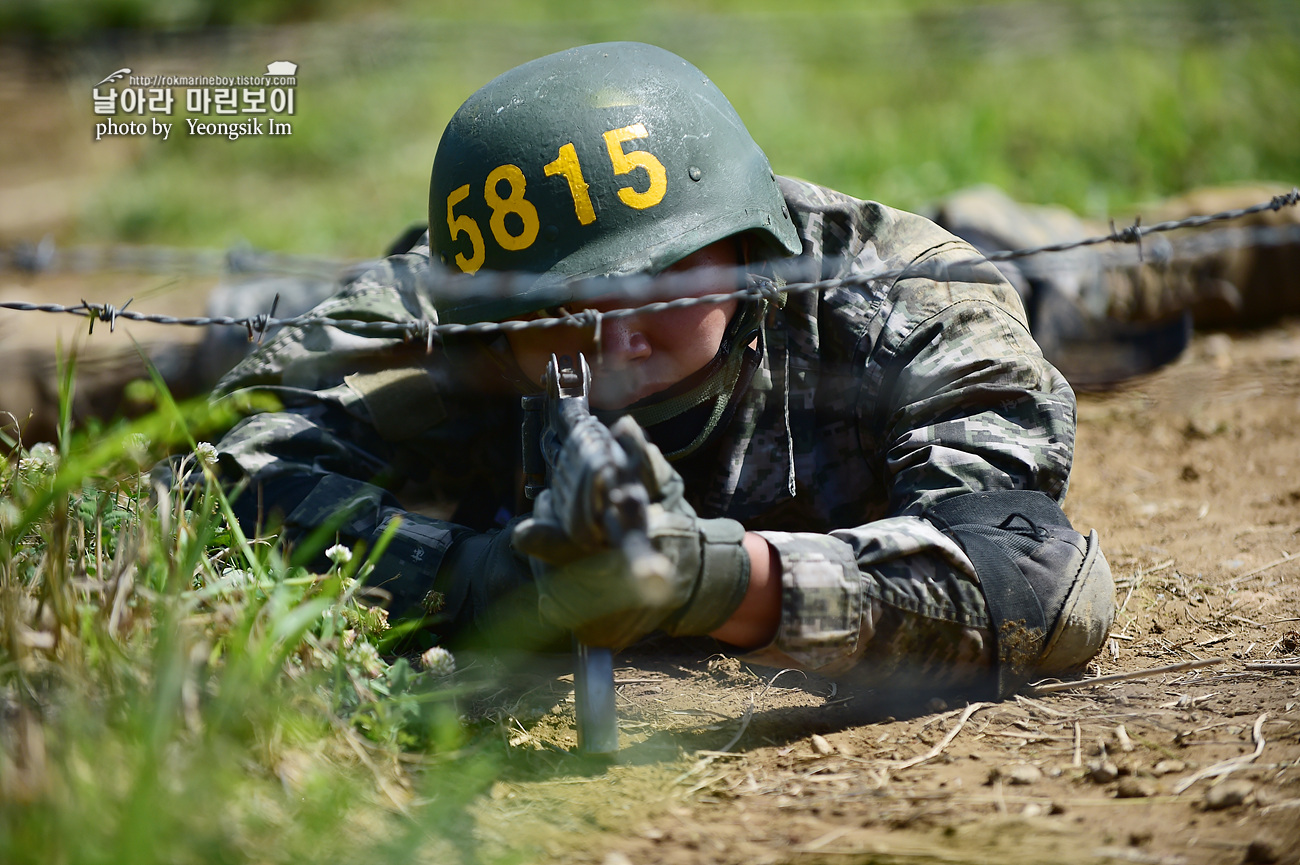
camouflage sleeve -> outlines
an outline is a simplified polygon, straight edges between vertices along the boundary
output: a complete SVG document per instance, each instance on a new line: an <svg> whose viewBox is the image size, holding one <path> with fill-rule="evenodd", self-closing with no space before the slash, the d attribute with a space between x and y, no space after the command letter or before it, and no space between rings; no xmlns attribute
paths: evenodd
<svg viewBox="0 0 1300 865"><path fill-rule="evenodd" d="M879 288L881 305L861 343L866 348L857 411L863 459L878 461L889 494L885 518L819 535L761 532L777 552L783 573L782 619L774 642L754 659L837 674L852 670L852 678L869 683L935 687L964 685L985 673L994 659L988 612L971 562L956 543L922 516L926 508L947 497L977 490L1038 489L1059 501L1065 494L1073 450L1074 396L1065 381L1043 357L1029 334L1018 296L991 266L953 268L954 278L944 279L942 264L970 261L974 251L927 222L914 230L938 234L913 261L919 274ZM907 215L897 215L903 225L883 224L878 244L870 244L847 268L850 272L889 262L889 233L908 230Z"/></svg>
<svg viewBox="0 0 1300 865"><path fill-rule="evenodd" d="M372 546L397 523L386 552L377 561L369 583L391 595L390 609L398 616L431 616L430 622L442 637L481 626L488 595L504 595L530 582L524 566L468 580L473 568L441 567L458 556L457 543L482 532L404 509L392 492L411 479L430 476L428 433L447 418L441 394L448 392L447 369L423 344L410 347L397 338L361 337L330 324L331 319L409 321L421 318L436 322L436 314L420 286L420 270L427 266L427 244L408 254L388 257L313 310L322 322L281 331L224 378L217 395L249 390L273 393L285 409L248 416L217 444L223 480L232 486L246 481L249 488L236 500L236 513L249 529L268 525L296 544L323 526L344 542Z"/></svg>
<svg viewBox="0 0 1300 865"><path fill-rule="evenodd" d="M300 543L322 526L332 529L327 545L337 539L353 547L360 543L371 549L397 523L385 553L378 560L368 583L392 596L387 606L396 616L434 615L450 632L465 625L458 620L470 588L467 584L435 585L439 568L455 542L473 533L465 527L405 510L383 483L390 476L392 466L338 427L348 424L323 406L253 415L236 426L218 444L221 472L225 481L251 480L250 487L235 500L234 510L247 530L268 529L281 534L289 543Z"/></svg>
<svg viewBox="0 0 1300 865"><path fill-rule="evenodd" d="M988 630L989 622L971 563L953 541L920 517L895 517L831 534L759 532L778 553L782 569L782 616L774 643L750 655L752 660L769 665L815 670L826 675L844 676L869 686L956 687L972 683L986 674L993 661L993 643Z"/></svg>
<svg viewBox="0 0 1300 865"><path fill-rule="evenodd" d="M1059 501L1065 497L1073 452L1075 421L1075 395L1061 374L1044 359L1029 331L1018 297L990 264L976 270L964 269L965 281L939 281L928 278L904 278L894 286L869 360L865 386L874 391L875 409L863 418L864 438L880 449L889 481L890 513L917 515L940 500L961 493L993 489L1036 489ZM975 253L965 243L956 243L920 263L929 266L968 259Z"/></svg>

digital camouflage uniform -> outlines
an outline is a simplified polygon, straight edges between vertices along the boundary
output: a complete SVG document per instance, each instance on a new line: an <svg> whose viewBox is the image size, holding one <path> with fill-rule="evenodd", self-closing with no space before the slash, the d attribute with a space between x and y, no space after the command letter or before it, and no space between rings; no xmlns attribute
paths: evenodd
<svg viewBox="0 0 1300 865"><path fill-rule="evenodd" d="M822 293L791 293L768 305L731 413L701 449L674 464L685 480L688 500L703 517L729 517L767 538L779 557L783 578L783 613L776 639L754 658L874 683L903 682L933 688L962 685L987 674L994 653L989 613L968 554L922 512L955 494L987 490L1037 490L1058 503L1066 493L1074 440L1075 402L1070 386L1034 345L1017 292L987 263L950 282L910 276ZM227 480L248 476L261 486L240 500L248 521L282 512L289 535L300 534L346 511L341 537L374 541L398 515L402 523L370 582L392 593L394 608L409 611L436 590L433 627L442 637L489 632L507 615L536 615L529 585L433 585L438 564L469 533L498 530L527 507L519 492L519 391L499 365L500 342L446 340L431 347L356 335L325 325L285 330L223 378L218 393L261 387L279 395L285 410L250 416L218 445ZM923 218L784 177L780 186L802 241L804 271L825 278L972 259L972 247ZM387 258L316 309L326 319L434 320L427 238L409 252ZM448 521L404 510L396 495L448 498L457 504ZM1108 628L1114 597L1106 597L1091 614L1094 631Z"/></svg>

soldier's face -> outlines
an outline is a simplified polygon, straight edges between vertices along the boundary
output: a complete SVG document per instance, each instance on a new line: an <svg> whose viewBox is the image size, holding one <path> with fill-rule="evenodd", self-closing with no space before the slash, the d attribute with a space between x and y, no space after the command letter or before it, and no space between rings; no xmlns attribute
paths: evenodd
<svg viewBox="0 0 1300 865"><path fill-rule="evenodd" d="M594 344L592 328L564 327L515 331L507 335L518 365L530 380L540 382L551 355L575 357L582 351L593 367L591 406L608 410L619 409L667 389L703 368L717 353L737 302L733 300L720 304L708 304L602 320L600 352ZM728 292L736 288L735 268L742 262L736 242L728 239L703 248L670 268L673 272L692 271L694 295ZM620 300L596 301L581 307L606 312L620 307Z"/></svg>

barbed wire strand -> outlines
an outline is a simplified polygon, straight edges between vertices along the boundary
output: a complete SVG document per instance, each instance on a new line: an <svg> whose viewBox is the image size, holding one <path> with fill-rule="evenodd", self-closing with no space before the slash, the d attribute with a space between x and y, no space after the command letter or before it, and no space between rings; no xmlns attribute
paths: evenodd
<svg viewBox="0 0 1300 865"><path fill-rule="evenodd" d="M598 326L603 320L786 293L822 292L900 278L931 276L943 282L988 264L1079 249L1105 243L1138 244L1149 235L1239 219L1267 211L1275 211L1300 204L1300 187L1255 205L1204 215L1195 215L1144 226L1136 219L1133 225L1102 235L1033 247L995 252L958 262L941 262L931 267L915 265L827 279L774 285L767 279L751 277L745 288L647 303L607 311L582 310L554 317L467 324L452 323L438 324L425 320L391 321L340 319L317 313L281 318L273 316L279 301L278 293L269 313L245 317L213 316L182 317L127 311L130 300L120 306L83 301L77 306L0 301L0 309L75 315L91 318L92 332L94 321L108 322L111 333L119 319L165 325L194 326L233 326L247 329L250 341L259 341L272 328L326 325L360 335L390 337L423 342L430 351L437 337L507 333L520 330L572 326ZM537 280L537 274L489 274L449 277L449 282L460 281L481 288L493 287L497 291L480 291L469 296L487 298L505 295L522 280ZM663 283L664 278L623 277L644 293L647 287ZM620 296L616 291L601 292L604 298ZM682 275L673 276L678 283L685 281Z"/></svg>

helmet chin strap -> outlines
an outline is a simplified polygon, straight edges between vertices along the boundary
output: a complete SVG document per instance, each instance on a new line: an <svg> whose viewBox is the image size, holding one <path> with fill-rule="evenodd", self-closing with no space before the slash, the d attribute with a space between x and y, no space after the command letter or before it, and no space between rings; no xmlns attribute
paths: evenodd
<svg viewBox="0 0 1300 865"><path fill-rule="evenodd" d="M714 405L700 432L685 446L664 454L670 460L681 459L696 451L710 437L725 414L745 364L745 348L760 329L767 306L766 299L741 304L722 339L718 353L708 367L709 371L699 382L680 392L670 389L660 398L651 397L629 409L594 412L602 421L609 422L620 416L629 415L645 429L671 420L710 401Z"/></svg>

